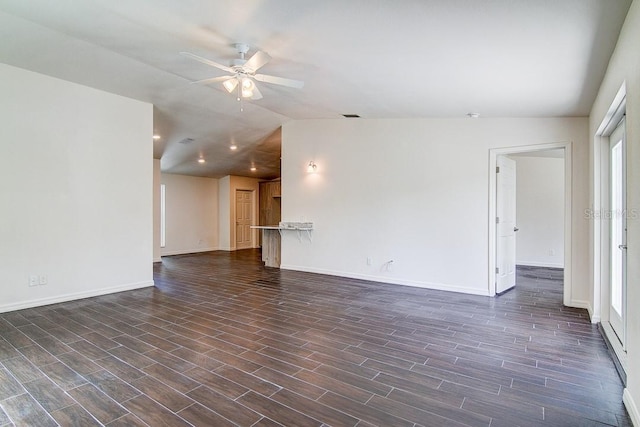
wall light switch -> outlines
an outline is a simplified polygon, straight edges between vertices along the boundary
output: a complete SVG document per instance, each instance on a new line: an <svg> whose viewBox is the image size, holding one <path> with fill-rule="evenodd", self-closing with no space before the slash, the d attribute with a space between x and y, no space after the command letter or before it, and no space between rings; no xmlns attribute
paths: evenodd
<svg viewBox="0 0 640 427"><path fill-rule="evenodd" d="M38 276L36 275L30 275L29 278L29 286L37 286L38 284Z"/></svg>
<svg viewBox="0 0 640 427"><path fill-rule="evenodd" d="M41 275L43 276L39 276L39 285L46 285L47 283L47 276L45 275Z"/></svg>

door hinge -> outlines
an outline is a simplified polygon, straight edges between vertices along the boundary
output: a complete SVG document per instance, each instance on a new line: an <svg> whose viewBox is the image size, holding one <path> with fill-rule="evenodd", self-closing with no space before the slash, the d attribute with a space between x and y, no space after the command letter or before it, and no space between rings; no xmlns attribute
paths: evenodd
<svg viewBox="0 0 640 427"><path fill-rule="evenodd" d="M495 273L498 274L499 274L499 267L496 267L495 269Z"/></svg>
<svg viewBox="0 0 640 427"><path fill-rule="evenodd" d="M500 167L498 166L496 166L496 173L500 173Z"/></svg>
<svg viewBox="0 0 640 427"><path fill-rule="evenodd" d="M496 224L499 224L500 222L500 221L499 217L496 217Z"/></svg>

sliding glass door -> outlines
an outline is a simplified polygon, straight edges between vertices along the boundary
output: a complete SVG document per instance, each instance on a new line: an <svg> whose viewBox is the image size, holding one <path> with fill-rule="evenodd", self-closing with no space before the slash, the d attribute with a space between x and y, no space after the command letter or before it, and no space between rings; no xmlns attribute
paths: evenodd
<svg viewBox="0 0 640 427"><path fill-rule="evenodd" d="M624 349L626 345L626 324L625 320L626 312L626 266L627 242L626 238L627 230L626 189L626 159L624 118L610 137L610 180L610 213L610 245L609 249L610 257L610 323Z"/></svg>

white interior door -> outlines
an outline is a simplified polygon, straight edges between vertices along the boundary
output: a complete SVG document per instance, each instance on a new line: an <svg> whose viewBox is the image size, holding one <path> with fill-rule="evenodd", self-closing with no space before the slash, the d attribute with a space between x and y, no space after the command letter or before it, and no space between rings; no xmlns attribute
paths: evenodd
<svg viewBox="0 0 640 427"><path fill-rule="evenodd" d="M236 190L236 249L244 249L252 247L252 232L250 228L252 220L253 203L252 198L252 191L246 190Z"/></svg>
<svg viewBox="0 0 640 427"><path fill-rule="evenodd" d="M515 239L516 225L516 162L503 155L497 157L496 196L496 293L501 293L515 286L516 243Z"/></svg>
<svg viewBox="0 0 640 427"><path fill-rule="evenodd" d="M609 249L610 257L610 323L624 349L625 345L626 325L625 319L626 313L626 259L627 231L626 198L626 170L625 129L623 120L610 137L610 216L610 245Z"/></svg>

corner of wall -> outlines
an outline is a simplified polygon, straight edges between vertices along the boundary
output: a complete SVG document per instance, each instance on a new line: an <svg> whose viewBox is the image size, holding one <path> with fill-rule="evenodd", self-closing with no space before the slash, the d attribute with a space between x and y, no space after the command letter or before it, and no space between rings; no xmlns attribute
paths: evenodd
<svg viewBox="0 0 640 427"><path fill-rule="evenodd" d="M153 252L154 262L160 262L160 254L161 248L160 243L161 227L160 222L161 213L160 198L161 176L161 166L160 159L153 159L153 187L152 191L153 195Z"/></svg>
<svg viewBox="0 0 640 427"><path fill-rule="evenodd" d="M625 388L623 394L623 402L631 419L633 426L640 426L640 413L633 397L630 392L628 388Z"/></svg>
<svg viewBox="0 0 640 427"><path fill-rule="evenodd" d="M231 242L230 238L231 234L230 218L231 208L231 176L226 176L218 180L218 206L219 210L218 215L218 224L219 230L218 234L219 242L219 248L222 250L230 250Z"/></svg>
<svg viewBox="0 0 640 427"><path fill-rule="evenodd" d="M601 322L601 318L599 314L595 313L593 307L590 303L587 303L587 307L586 308L587 310L592 324L596 324Z"/></svg>

